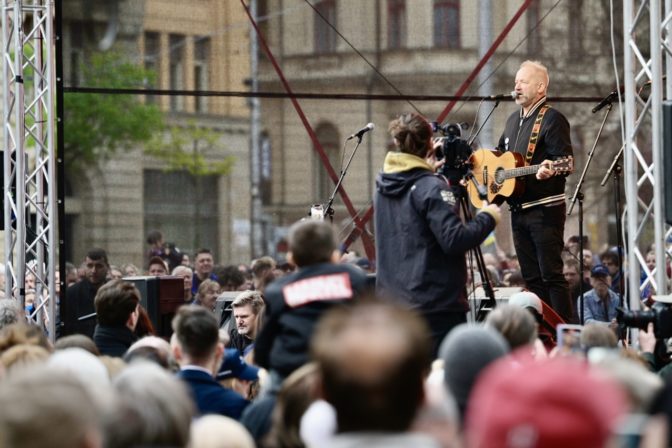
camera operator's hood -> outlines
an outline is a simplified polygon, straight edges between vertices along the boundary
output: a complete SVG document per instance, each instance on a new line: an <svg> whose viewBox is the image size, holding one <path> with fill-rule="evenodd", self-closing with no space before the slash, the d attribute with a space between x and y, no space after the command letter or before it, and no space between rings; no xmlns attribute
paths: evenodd
<svg viewBox="0 0 672 448"><path fill-rule="evenodd" d="M414 185L417 179L426 176L433 176L434 173L430 165L423 159L410 154L394 152L389 152L386 157L383 170L376 182L377 189L380 194L387 196L397 196L403 194L406 190Z"/></svg>

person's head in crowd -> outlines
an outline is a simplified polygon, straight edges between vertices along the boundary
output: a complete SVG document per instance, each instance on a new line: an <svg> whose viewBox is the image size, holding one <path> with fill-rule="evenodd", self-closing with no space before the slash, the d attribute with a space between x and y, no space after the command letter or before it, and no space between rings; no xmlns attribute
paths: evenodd
<svg viewBox="0 0 672 448"><path fill-rule="evenodd" d="M583 253L583 257L584 269L586 269L591 270L594 264L593 255L592 251L588 250L589 249L584 249Z"/></svg>
<svg viewBox="0 0 672 448"><path fill-rule="evenodd" d="M175 334L175 344L173 351L175 357L181 365L197 365L205 367L214 373L219 367L218 363L223 353L223 346L219 339L219 329L216 317L211 311L203 307L191 305L186 305L179 308L172 322L172 327Z"/></svg>
<svg viewBox="0 0 672 448"><path fill-rule="evenodd" d="M147 271L148 275L153 276L163 276L168 275L168 268L166 263L161 257L155 256L150 258L148 265L148 269Z"/></svg>
<svg viewBox="0 0 672 448"><path fill-rule="evenodd" d="M116 377L113 383L116 399L116 405L106 425L106 448L124 448L134 446L188 447L190 432L190 425L195 413L194 405L185 386L173 375L155 364L148 362L138 362L130 365Z"/></svg>
<svg viewBox="0 0 672 448"><path fill-rule="evenodd" d="M273 411L271 428L266 438L266 447L298 447L304 445L300 433L301 419L308 408L317 398L319 379L319 367L314 363L308 363L295 371L284 381L278 395L276 405Z"/></svg>
<svg viewBox="0 0 672 448"><path fill-rule="evenodd" d="M158 230L152 230L147 234L146 241L148 245L152 248L159 249L163 249L164 239L162 232Z"/></svg>
<svg viewBox="0 0 672 448"><path fill-rule="evenodd" d="M537 337L537 323L534 318L527 310L515 305L505 304L498 307L491 311L486 318L485 325L501 333L512 350L533 344Z"/></svg>
<svg viewBox="0 0 672 448"><path fill-rule="evenodd" d="M600 260L603 266L607 268L610 276L613 278L619 271L619 261L618 254L610 250L607 250L600 255Z"/></svg>
<svg viewBox="0 0 672 448"><path fill-rule="evenodd" d="M543 320L543 305L541 299L534 293L530 291L521 291L511 295L508 304L513 306L517 306L530 312L537 324L541 324Z"/></svg>
<svg viewBox="0 0 672 448"><path fill-rule="evenodd" d="M508 356L492 364L480 377L471 396L466 421L466 446L473 448L499 447L504 448L537 447L606 447L612 440L614 428L627 411L624 392L615 382L580 359L572 357L559 357L540 361L521 357L514 362Z"/></svg>
<svg viewBox="0 0 672 448"><path fill-rule="evenodd" d="M39 346L24 344L20 344L12 347L0 354L0 363L4 367L7 374L10 374L13 370L32 367L42 363L49 357L50 353L44 348Z"/></svg>
<svg viewBox="0 0 672 448"><path fill-rule="evenodd" d="M597 348L588 352L588 359L592 365L599 368L608 376L618 383L626 395L629 414L643 414L649 407L663 386L663 381L660 376L650 371L639 362L622 357L616 350Z"/></svg>
<svg viewBox="0 0 672 448"><path fill-rule="evenodd" d="M100 285L106 282L109 269L109 264L107 254L105 250L100 248L94 248L88 251L84 262L86 279L93 285Z"/></svg>
<svg viewBox="0 0 672 448"><path fill-rule="evenodd" d="M509 273L507 277L505 277L505 282L507 286L512 287L522 287L522 288L526 287L526 283L522 275L521 271L518 269Z"/></svg>
<svg viewBox="0 0 672 448"><path fill-rule="evenodd" d="M573 255L577 257L579 253L580 243L580 239L579 235L573 235L568 238L566 245L566 250ZM583 237L583 250L591 250L588 237L589 236L585 235Z"/></svg>
<svg viewBox="0 0 672 448"><path fill-rule="evenodd" d="M593 348L599 347L609 349L617 349L618 339L614 331L608 327L597 323L590 323L583 326L581 333L581 346L587 351Z"/></svg>
<svg viewBox="0 0 672 448"><path fill-rule="evenodd" d="M490 364L497 359L506 355L509 351L509 346L501 334L492 329L477 325L462 324L455 328L445 337L439 349L439 357L443 362L445 387L454 398L461 416L465 413L473 387L481 372Z"/></svg>
<svg viewBox="0 0 672 448"><path fill-rule="evenodd" d="M53 370L64 371L69 375L79 380L87 389L100 409L107 410L111 403L111 386L110 377L107 369L100 359L84 349L73 347L54 352L46 362L47 370Z"/></svg>
<svg viewBox="0 0 672 448"><path fill-rule="evenodd" d="M135 265L131 263L127 263L127 264L122 265L121 269L124 275L124 277L132 277L137 276L140 274L140 270Z"/></svg>
<svg viewBox="0 0 672 448"><path fill-rule="evenodd" d="M652 273L656 266L656 261L655 252L651 251L650 251L646 254L645 262L647 269Z"/></svg>
<svg viewBox="0 0 672 448"><path fill-rule="evenodd" d="M106 355L102 355L98 358L105 368L107 372L110 379L112 380L115 378L126 368L127 364L122 358L118 357L114 357Z"/></svg>
<svg viewBox="0 0 672 448"><path fill-rule="evenodd" d="M337 244L333 230L330 224L326 222L314 220L304 220L295 223L290 227L288 236L289 244L289 251L287 255L288 261L300 268L321 263L337 262L339 256L337 250Z"/></svg>
<svg viewBox="0 0 672 448"><path fill-rule="evenodd" d="M142 359L154 362L166 369L171 371L175 371L179 368L173 356L172 349L169 342L162 338L155 336L146 336L133 343L126 353L123 358L129 364L134 361Z"/></svg>
<svg viewBox="0 0 672 448"><path fill-rule="evenodd" d="M109 274L109 278L112 280L120 280L122 279L124 275L120 268L115 265L110 265Z"/></svg>
<svg viewBox="0 0 672 448"><path fill-rule="evenodd" d="M0 353L16 345L25 344L41 346L49 351L52 351L52 347L49 341L40 327L22 322L18 322L7 326L0 330Z"/></svg>
<svg viewBox="0 0 672 448"><path fill-rule="evenodd" d="M219 283L213 280L208 280L203 281L199 286L197 294L195 298L196 302L194 303L202 306L210 311L214 311L216 303L217 298L220 293L220 287Z"/></svg>
<svg viewBox="0 0 672 448"><path fill-rule="evenodd" d="M214 259L212 253L209 249L203 248L197 251L195 255L194 265L195 269L195 273L200 280L204 280L208 278L212 272L214 265Z"/></svg>
<svg viewBox="0 0 672 448"><path fill-rule="evenodd" d="M265 277L275 269L276 265L275 261L272 257L268 256L263 256L263 257L253 260L251 264L251 267L255 289L260 289L259 286L263 281Z"/></svg>
<svg viewBox="0 0 672 448"><path fill-rule="evenodd" d="M225 416L220 415L210 414L193 421L191 427L191 441L189 446L197 448L255 448L255 442L247 430L237 421Z"/></svg>
<svg viewBox="0 0 672 448"><path fill-rule="evenodd" d="M22 371L20 375L11 375L0 383L0 447L40 448L44 447L57 448L99 448L103 446L101 426L102 416L90 393L78 379L65 372L37 368Z"/></svg>
<svg viewBox="0 0 672 448"><path fill-rule="evenodd" d="M429 155L429 152L433 151L432 139L433 135L432 127L424 117L416 113L405 113L390 122L388 130L392 137L396 148L399 152L412 155L423 159Z"/></svg>
<svg viewBox="0 0 672 448"><path fill-rule="evenodd" d="M238 268L237 266L231 265L226 266L216 266L213 271L216 276L221 286L221 291L237 291L238 289L245 281L243 274Z"/></svg>
<svg viewBox="0 0 672 448"><path fill-rule="evenodd" d="M188 253L184 253L183 252L182 257L181 265L188 267L192 267L190 256Z"/></svg>
<svg viewBox="0 0 672 448"><path fill-rule="evenodd" d="M261 328L265 305L262 295L259 291L245 291L236 296L232 304L232 312L238 333L250 339L254 340Z"/></svg>
<svg viewBox="0 0 672 448"><path fill-rule="evenodd" d="M65 282L67 288L78 281L77 268L74 264L70 262L66 262L65 267L66 280Z"/></svg>
<svg viewBox="0 0 672 448"><path fill-rule="evenodd" d="M183 265L179 265L173 269L171 275L177 277L183 278L185 301L189 301L192 295L191 288L192 290L193 274L192 269L188 267Z"/></svg>
<svg viewBox="0 0 672 448"><path fill-rule="evenodd" d="M100 353L94 341L89 337L85 335L81 334L74 334L62 337L56 340L54 344L54 350L63 350L69 348L79 348L83 349L87 351L95 356L100 356Z"/></svg>
<svg viewBox="0 0 672 448"><path fill-rule="evenodd" d="M611 276L609 272L608 268L602 265L598 265L593 267L591 271L590 283L592 287L600 298L608 297L608 293L611 283Z"/></svg>
<svg viewBox="0 0 672 448"><path fill-rule="evenodd" d="M568 283L570 290L578 288L581 284L582 276L580 272L580 268L579 263L576 259L569 258L563 261L563 275L565 279Z"/></svg>
<svg viewBox="0 0 672 448"><path fill-rule="evenodd" d="M408 430L424 399L424 378L430 363L430 339L428 327L421 318L409 310L383 303L369 302L350 307L333 309L318 323L312 345L313 356L320 369L320 390L323 398L336 409L339 432L360 432L365 431L388 432L403 432Z"/></svg>
<svg viewBox="0 0 672 448"><path fill-rule="evenodd" d="M17 301L13 299L8 299L4 298L0 300L0 330L8 326L21 321L25 321L25 314L20 308Z"/></svg>
<svg viewBox="0 0 672 448"><path fill-rule="evenodd" d="M112 280L101 287L98 291L94 300L98 323L102 326L115 327L125 326L132 331L134 331L138 322L139 314L140 292L132 283L121 280Z"/></svg>

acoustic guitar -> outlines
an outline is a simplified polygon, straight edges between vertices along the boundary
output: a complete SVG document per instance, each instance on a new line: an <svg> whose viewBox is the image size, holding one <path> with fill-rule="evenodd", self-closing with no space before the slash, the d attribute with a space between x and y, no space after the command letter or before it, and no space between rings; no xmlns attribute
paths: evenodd
<svg viewBox="0 0 672 448"><path fill-rule="evenodd" d="M520 177L535 174L542 164L525 166L523 155L515 152L509 151L503 153L486 149L480 149L473 152L470 158L473 176L478 183L486 187L488 203L501 204L507 198L522 194L525 184L516 178ZM551 168L558 172L571 172L573 168L573 159L570 155L551 162ZM470 200L474 207L479 208L483 207L483 202L480 198L476 186L468 180L467 189Z"/></svg>

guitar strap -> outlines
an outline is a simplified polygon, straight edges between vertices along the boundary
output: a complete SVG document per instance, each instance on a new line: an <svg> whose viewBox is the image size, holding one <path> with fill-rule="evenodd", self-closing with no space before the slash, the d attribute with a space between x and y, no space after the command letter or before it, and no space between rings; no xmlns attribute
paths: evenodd
<svg viewBox="0 0 672 448"><path fill-rule="evenodd" d="M546 112L550 107L548 104L544 104L540 109L535 120L532 130L528 144L528 147L525 160L526 161L526 165L530 165L535 151L542 122L544 116Z"/></svg>

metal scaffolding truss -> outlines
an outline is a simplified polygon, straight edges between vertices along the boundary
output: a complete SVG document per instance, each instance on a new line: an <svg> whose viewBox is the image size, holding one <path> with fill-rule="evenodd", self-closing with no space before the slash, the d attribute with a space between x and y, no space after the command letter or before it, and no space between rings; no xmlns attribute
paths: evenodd
<svg viewBox="0 0 672 448"><path fill-rule="evenodd" d="M53 0L2 0L3 145L4 153L4 198L6 297L13 297L25 307L26 295L34 293L26 288L26 276L32 274L35 280L35 311L33 316L44 325L51 340L55 335L56 259L57 215L55 173L54 86L54 67Z"/></svg>
<svg viewBox="0 0 672 448"><path fill-rule="evenodd" d="M666 0L664 7L659 0L625 0L623 6L624 42L625 128L625 191L627 203L627 266L629 303L633 309L639 309L640 290L650 284L660 294L668 294L669 287L666 277L666 257L672 255L667 247L666 242L670 236L670 228L665 225L663 203L664 194L663 181L663 132L662 105L664 94L672 99L672 78L669 73L664 80L663 70L671 71L670 23L671 1ZM645 258L650 243L655 245L656 269L651 271L646 267ZM650 85L650 89L637 89L637 85ZM644 280L640 285L640 274Z"/></svg>

